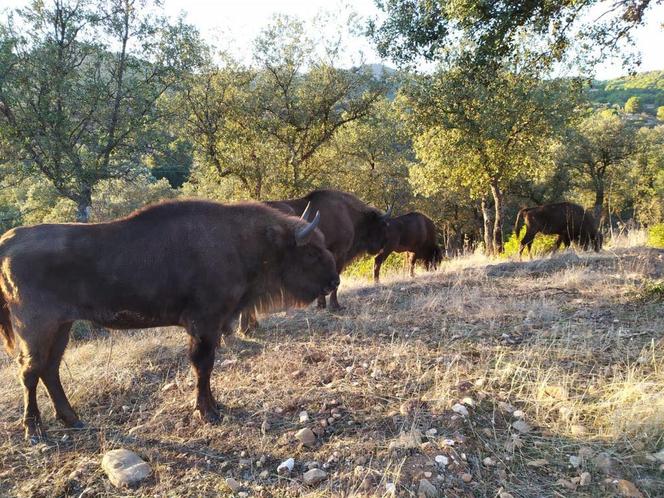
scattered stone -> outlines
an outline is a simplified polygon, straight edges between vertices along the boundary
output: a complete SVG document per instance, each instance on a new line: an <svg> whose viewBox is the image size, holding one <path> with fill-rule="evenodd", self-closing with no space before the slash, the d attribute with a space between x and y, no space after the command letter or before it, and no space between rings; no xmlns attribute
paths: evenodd
<svg viewBox="0 0 664 498"><path fill-rule="evenodd" d="M573 455L569 457L569 462L572 467L577 468L581 466L582 461L581 457L574 455Z"/></svg>
<svg viewBox="0 0 664 498"><path fill-rule="evenodd" d="M525 417L525 413L521 410L515 410L512 414L513 417L518 418L523 418Z"/></svg>
<svg viewBox="0 0 664 498"><path fill-rule="evenodd" d="M452 411L461 415L465 417L469 417L469 412L467 408L463 405L458 403L452 406Z"/></svg>
<svg viewBox="0 0 664 498"><path fill-rule="evenodd" d="M225 482L227 486L230 490L231 492L236 493L242 488L242 485L235 479L231 477L225 478Z"/></svg>
<svg viewBox="0 0 664 498"><path fill-rule="evenodd" d="M577 486L572 482L568 480L561 478L556 481L556 484L572 491L575 491Z"/></svg>
<svg viewBox="0 0 664 498"><path fill-rule="evenodd" d="M294 435L304 446L313 446L316 442L316 437L312 430L308 428L303 428Z"/></svg>
<svg viewBox="0 0 664 498"><path fill-rule="evenodd" d="M314 486L318 484L327 478L327 473L320 469L315 468L308 471L303 474L303 479L304 483L310 486Z"/></svg>
<svg viewBox="0 0 664 498"><path fill-rule="evenodd" d="M536 468L543 467L549 464L548 460L544 459L536 459L527 462L527 466Z"/></svg>
<svg viewBox="0 0 664 498"><path fill-rule="evenodd" d="M390 496L394 496L396 493L396 484L394 483L389 482L385 484L386 494Z"/></svg>
<svg viewBox="0 0 664 498"><path fill-rule="evenodd" d="M287 475L291 473L294 467L295 463L294 458L288 458L288 459L278 465L277 469L277 473L280 475Z"/></svg>
<svg viewBox="0 0 664 498"><path fill-rule="evenodd" d="M516 430L521 433L527 433L531 431L531 427L528 423L521 419L518 420L512 423L512 427Z"/></svg>
<svg viewBox="0 0 664 498"><path fill-rule="evenodd" d="M434 437L437 433L437 429L433 428L431 428L425 432L426 436L430 437Z"/></svg>
<svg viewBox="0 0 664 498"><path fill-rule="evenodd" d="M494 459L490 457L487 457L483 459L483 464L488 467L497 465Z"/></svg>
<svg viewBox="0 0 664 498"><path fill-rule="evenodd" d="M262 479L267 479L269 476L269 471L265 470L259 474L259 478Z"/></svg>
<svg viewBox="0 0 664 498"><path fill-rule="evenodd" d="M432 472L427 472L429 471L425 472L424 473L424 477L427 478L427 479L432 477Z"/></svg>
<svg viewBox="0 0 664 498"><path fill-rule="evenodd" d="M644 498L643 493L630 481L622 479L615 482L617 489L618 493L622 496L626 498Z"/></svg>
<svg viewBox="0 0 664 498"><path fill-rule="evenodd" d="M596 467L606 474L609 474L611 471L613 466L613 462L611 457L607 452L602 452L594 457L593 462Z"/></svg>
<svg viewBox="0 0 664 498"><path fill-rule="evenodd" d="M117 487L133 486L138 484L147 478L151 473L151 467L135 453L126 449L117 449L109 451L105 454L102 460L102 467L112 484Z"/></svg>
<svg viewBox="0 0 664 498"><path fill-rule="evenodd" d="M461 479L466 483L470 483L472 480L473 479L471 474L469 473L464 473L461 475Z"/></svg>
<svg viewBox="0 0 664 498"><path fill-rule="evenodd" d="M464 397L462 400L462 404L472 407L476 406L475 405L475 401L472 398L468 397Z"/></svg>
<svg viewBox="0 0 664 498"><path fill-rule="evenodd" d="M505 491L501 491L498 496L498 498L514 498L513 495Z"/></svg>
<svg viewBox="0 0 664 498"><path fill-rule="evenodd" d="M305 467L309 470L316 468L319 468L320 466L319 462L315 461L309 461L305 463Z"/></svg>
<svg viewBox="0 0 664 498"><path fill-rule="evenodd" d="M455 441L452 439L443 439L441 443L445 446L453 446L455 445Z"/></svg>
<svg viewBox="0 0 664 498"><path fill-rule="evenodd" d="M587 486L591 483L592 479L591 474L588 472L583 472L580 476L579 485L582 486Z"/></svg>
<svg viewBox="0 0 664 498"><path fill-rule="evenodd" d="M418 498L436 498L439 496L439 492L433 484L426 479L421 479L419 483L418 490Z"/></svg>
<svg viewBox="0 0 664 498"><path fill-rule="evenodd" d="M388 450L392 451L400 449L414 449L419 448L422 443L422 436L420 432L416 429L412 429L411 431L405 432L401 432L397 438L389 443Z"/></svg>
<svg viewBox="0 0 664 498"><path fill-rule="evenodd" d="M443 455L437 455L435 458L435 462L440 465L443 466L447 466L449 463L449 458Z"/></svg>
<svg viewBox="0 0 664 498"><path fill-rule="evenodd" d="M309 420L309 416L307 412L308 411L301 411L299 415L299 419L300 423L307 423Z"/></svg>
<svg viewBox="0 0 664 498"><path fill-rule="evenodd" d="M219 368L224 369L222 368L227 368L236 364L237 364L238 360L236 359L225 359L219 364Z"/></svg>

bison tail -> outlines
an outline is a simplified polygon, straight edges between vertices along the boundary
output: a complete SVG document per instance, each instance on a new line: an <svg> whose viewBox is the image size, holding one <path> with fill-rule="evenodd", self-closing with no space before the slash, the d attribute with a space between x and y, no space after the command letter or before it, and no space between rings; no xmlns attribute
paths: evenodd
<svg viewBox="0 0 664 498"><path fill-rule="evenodd" d="M516 219L514 227L514 233L517 238L518 238L519 234L519 223L520 219L527 208L522 208L518 213Z"/></svg>
<svg viewBox="0 0 664 498"><path fill-rule="evenodd" d="M14 332L12 327L7 304L1 290L0 291L0 334L5 342L5 347L10 354L13 352L14 346Z"/></svg>

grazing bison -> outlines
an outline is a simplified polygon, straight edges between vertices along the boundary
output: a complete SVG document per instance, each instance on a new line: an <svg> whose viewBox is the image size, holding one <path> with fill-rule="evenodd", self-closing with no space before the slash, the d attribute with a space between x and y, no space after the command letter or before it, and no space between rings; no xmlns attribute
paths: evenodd
<svg viewBox="0 0 664 498"><path fill-rule="evenodd" d="M586 251L591 244L595 251L599 251L602 243L601 236L597 230L594 217L591 212L576 204L565 202L521 209L517 215L514 229L515 233L519 234L519 218L523 217L527 229L524 237L520 244L519 254L520 258L526 245L530 256L532 245L535 235L539 233L558 236L553 252L557 251L562 243L568 246L573 242L580 244Z"/></svg>
<svg viewBox="0 0 664 498"><path fill-rule="evenodd" d="M385 244L374 260L374 281L379 283L380 268L391 252L409 252L410 275L414 277L414 268L417 261L423 261L426 269L431 270L436 269L442 260L442 252L436 241L436 230L433 221L421 213L413 212L390 220L389 219Z"/></svg>
<svg viewBox="0 0 664 498"><path fill-rule="evenodd" d="M265 204L290 214L302 214L306 206L310 205L312 209L320 211L322 220L319 227L324 236L327 247L334 255L339 275L347 264L357 257L365 253L377 254L385 244L387 225L391 212L391 208L385 213L367 205L356 197L348 193L334 190L316 190L299 199L276 201L269 201ZM330 308L337 310L339 306L336 289L330 294ZM326 306L325 294L318 297L318 306L322 308Z"/></svg>
<svg viewBox="0 0 664 498"><path fill-rule="evenodd" d="M59 379L59 367L73 321L81 319L116 329L178 325L184 327L190 337L189 354L197 378L195 410L207 421L218 422L219 412L210 388L210 379L217 343L241 310L257 300L285 295L293 302L308 303L318 296L333 290L339 283L334 257L325 246L324 238L316 227L321 218L318 212L311 223L284 214L261 204L252 203L229 205L198 201L182 201L150 206L116 222L92 224L47 224L13 229L0 238L0 331L10 352L17 347L20 376L24 390L24 424L27 437L34 441L43 436L36 395L37 384L41 378L52 400L57 417L67 426L78 427L82 425L66 396Z"/></svg>

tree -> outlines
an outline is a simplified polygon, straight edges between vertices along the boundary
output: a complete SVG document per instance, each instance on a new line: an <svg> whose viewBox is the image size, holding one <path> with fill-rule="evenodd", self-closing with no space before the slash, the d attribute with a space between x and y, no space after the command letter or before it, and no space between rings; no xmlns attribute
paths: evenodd
<svg viewBox="0 0 664 498"><path fill-rule="evenodd" d="M620 170L627 158L635 152L635 136L634 131L617 112L610 110L601 110L590 114L580 120L576 126L570 130L565 140L564 158L563 162L576 169L580 176L579 181L581 186L589 188L594 194L594 212L596 219L600 220L604 207L607 186L612 178L618 178L626 172Z"/></svg>
<svg viewBox="0 0 664 498"><path fill-rule="evenodd" d="M635 114L641 112L642 107L640 98L636 96L631 96L626 102L624 108L625 112L631 114Z"/></svg>
<svg viewBox="0 0 664 498"><path fill-rule="evenodd" d="M331 144L332 154L330 158L334 165L329 170L331 176L327 183L356 194L366 202L376 206L384 207L396 204L400 207L407 205L412 197L408 176L409 165L414 159L409 137L405 125L393 103L385 97L376 103L370 114L351 123L339 130Z"/></svg>
<svg viewBox="0 0 664 498"><path fill-rule="evenodd" d="M374 21L369 24L368 31L375 43L381 56L389 57L398 62L409 62L421 56L430 60L441 59L460 38L472 45L471 60L480 66L502 58L518 48L524 33L541 39L539 59L561 60L571 46L614 48L622 41L628 40L634 27L642 24L649 7L660 2L656 0L618 0L609 4L598 0L534 0L524 1L498 0L489 2L482 0L468 0L461 2L448 2L441 0L376 0L376 4L387 14L381 22ZM609 50L600 50L599 60L607 54Z"/></svg>
<svg viewBox="0 0 664 498"><path fill-rule="evenodd" d="M515 179L533 174L539 167L542 153L567 122L576 103L568 82L557 80L543 81L525 65L519 69L507 65L498 71L486 66L483 72L457 67L438 72L431 77L420 77L406 90L412 110L408 113L415 130L414 149L421 164L413 169L413 176L418 179L418 192L431 194L440 188L467 189L472 198L480 200L484 219L486 249L490 254L502 251L505 190ZM493 228L489 227L489 196L493 204Z"/></svg>
<svg viewBox="0 0 664 498"><path fill-rule="evenodd" d="M658 120L660 121L664 121L664 106L659 106L657 109L657 113L656 115Z"/></svg>
<svg viewBox="0 0 664 498"><path fill-rule="evenodd" d="M76 204L76 220L84 222L88 219L94 188L100 180L131 177L147 148L145 130L164 117L155 104L160 97L178 85L182 74L196 66L201 49L195 29L181 23L171 24L164 18L156 16L151 6L137 0L121 0L70 2L66 0L55 0L50 6L36 0L28 8L17 10L0 30L0 133L11 148L13 161L30 171L38 172L50 183L59 196Z"/></svg>

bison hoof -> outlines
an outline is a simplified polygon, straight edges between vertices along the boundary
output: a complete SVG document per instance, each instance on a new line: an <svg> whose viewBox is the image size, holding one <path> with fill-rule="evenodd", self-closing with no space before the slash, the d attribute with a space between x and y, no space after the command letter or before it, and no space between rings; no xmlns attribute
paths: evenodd
<svg viewBox="0 0 664 498"><path fill-rule="evenodd" d="M77 430L83 430L88 428L87 424L80 420L78 420L68 425L69 428Z"/></svg>
<svg viewBox="0 0 664 498"><path fill-rule="evenodd" d="M203 412L198 409L196 413L200 419L204 422L208 424L215 425L219 424L221 420L219 413L211 412L213 411Z"/></svg>

